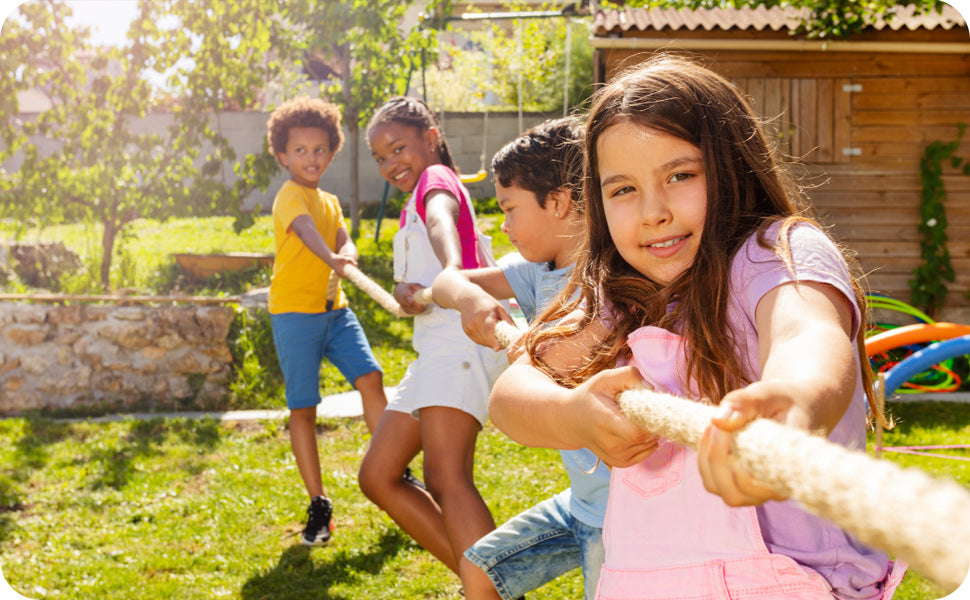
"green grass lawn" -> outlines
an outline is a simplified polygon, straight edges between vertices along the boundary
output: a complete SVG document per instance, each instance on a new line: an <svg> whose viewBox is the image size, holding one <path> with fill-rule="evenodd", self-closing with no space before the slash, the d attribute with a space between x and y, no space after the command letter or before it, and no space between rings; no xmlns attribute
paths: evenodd
<svg viewBox="0 0 970 600"><path fill-rule="evenodd" d="M356 472L368 439L361 419L320 420L322 469L326 486L336 502L336 532L330 547L307 549L298 542L306 501L290 450L284 421L222 424L213 420L161 419L105 423L61 422L38 418L0 419L0 568L12 587L30 598L92 599L233 598L249 599L459 598L457 579L405 536L389 518L365 499L356 486ZM556 451L520 447L489 425L479 439L476 472L479 488L499 522L568 485ZM901 425L885 437L887 445L962 443L970 437L970 405L936 402L892 405ZM967 462L887 453L887 459L970 483ZM529 595L530 600L581 598L581 580L575 572ZM902 600L935 599L944 594L915 572L909 572L896 598Z"/></svg>
<svg viewBox="0 0 970 600"><path fill-rule="evenodd" d="M458 598L458 579L408 538L385 514L366 500L356 486L356 472L368 440L361 419L321 420L320 432L322 469L327 490L335 500L335 536L329 547L308 549L298 543L307 504L283 422L221 424L213 420L162 419L93 424L19 418L0 420L0 462L6 466L0 482L0 567L11 586L30 598L124 598L128 599L199 598L287 599L320 598ZM521 448L489 426L478 441L478 483L496 518L503 520L568 485L556 451ZM581 580L568 576L529 598L563 598L581 595Z"/></svg>
<svg viewBox="0 0 970 600"><path fill-rule="evenodd" d="M213 420L161 419L104 423L58 421L35 415L0 420L0 571L13 588L30 598L86 599L99 598L152 599L184 598L301 599L460 598L458 580L401 532L386 515L367 501L356 487L356 473L368 439L361 419L321 420L321 458L325 484L336 503L334 540L328 548L305 549L297 539L305 517L306 497L290 451L285 422L220 423ZM240 236L232 232L231 219L175 220L164 223L140 222L119 253L118 277L139 290L165 294L173 285L192 293L234 294L269 282L265 271L192 284L176 268L170 255L177 252L273 252L271 221L265 216ZM479 438L476 471L478 486L499 523L568 485L556 451L519 447L489 425ZM970 440L970 405L938 402L891 403L899 427L885 435L884 445L962 444ZM413 356L410 320L393 318L349 284L346 288L385 372L385 384L396 385ZM396 219L383 222L379 242L373 241L374 221L365 221L359 241L362 270L389 288L391 279L390 240L397 228ZM67 225L28 232L25 239L62 240L78 252L89 269L98 253L96 230ZM970 462L888 453L887 460L951 478L970 487ZM575 572L529 595L529 600L582 598L581 579ZM909 572L895 598L902 600L937 599L944 594L916 572ZM243 401L248 408L285 406L278 387ZM324 394L351 389L334 368L322 368ZM500 257L511 248L493 216L484 220ZM67 281L67 289L83 290L90 286L82 272ZM13 226L0 223L0 236L10 235Z"/></svg>

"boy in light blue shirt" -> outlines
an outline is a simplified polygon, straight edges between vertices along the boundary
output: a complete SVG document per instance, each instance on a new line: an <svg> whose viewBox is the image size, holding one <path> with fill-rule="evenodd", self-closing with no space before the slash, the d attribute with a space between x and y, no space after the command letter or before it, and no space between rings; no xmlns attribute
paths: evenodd
<svg viewBox="0 0 970 600"><path fill-rule="evenodd" d="M536 318L565 287L575 262L584 227L582 193L583 159L581 123L574 117L547 121L533 128L502 148L492 160L498 203L505 217L502 228L519 252L499 259L497 267L464 271L448 269L437 277L432 288L436 304L461 310L463 327L472 340L498 350L501 346L493 334L497 321L514 322L498 301L515 297L528 322ZM466 599L497 598L513 600L578 567L583 568L585 600L593 600L603 559L602 529L611 472L589 449L559 450L571 482L569 488L510 519L469 548L460 563L460 573Z"/></svg>

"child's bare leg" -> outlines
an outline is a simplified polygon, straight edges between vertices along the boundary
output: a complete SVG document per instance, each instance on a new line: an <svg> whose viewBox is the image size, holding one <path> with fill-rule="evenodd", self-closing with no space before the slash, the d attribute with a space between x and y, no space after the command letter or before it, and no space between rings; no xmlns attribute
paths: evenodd
<svg viewBox="0 0 970 600"><path fill-rule="evenodd" d="M421 439L424 445L424 472L425 483L440 507L456 564L461 558L465 550L496 526L488 508L474 484L473 464L476 439L481 426L476 418L456 408L431 406L420 410Z"/></svg>
<svg viewBox="0 0 970 600"><path fill-rule="evenodd" d="M321 477L316 432L316 406L311 407L294 409L290 411L289 424L291 447L300 473L310 498L324 494Z"/></svg>
<svg viewBox="0 0 970 600"><path fill-rule="evenodd" d="M445 531L440 508L428 492L405 481L402 477L405 468L421 449L420 427L417 421L408 414L393 410L385 411L378 424L362 462L358 478L361 490L369 499L379 506L414 540L457 574L458 564Z"/></svg>
<svg viewBox="0 0 970 600"><path fill-rule="evenodd" d="M374 371L359 377L352 383L361 395L364 420L370 433L373 434L387 404L387 399L384 391L382 371Z"/></svg>
<svg viewBox="0 0 970 600"><path fill-rule="evenodd" d="M462 583L465 598L469 600L501 600L501 597L496 590L492 581L485 572L466 558L461 558L459 573Z"/></svg>

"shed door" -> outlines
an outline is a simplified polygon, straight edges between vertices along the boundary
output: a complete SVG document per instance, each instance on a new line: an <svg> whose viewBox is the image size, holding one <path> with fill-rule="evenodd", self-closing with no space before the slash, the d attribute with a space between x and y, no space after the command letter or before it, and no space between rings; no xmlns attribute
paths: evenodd
<svg viewBox="0 0 970 600"><path fill-rule="evenodd" d="M852 146L851 131L851 107L854 88L852 80L847 78L747 78L734 80L737 86L746 93L756 113L765 119L768 131L773 132L779 137L780 151L802 161L819 164L848 163L857 152Z"/></svg>

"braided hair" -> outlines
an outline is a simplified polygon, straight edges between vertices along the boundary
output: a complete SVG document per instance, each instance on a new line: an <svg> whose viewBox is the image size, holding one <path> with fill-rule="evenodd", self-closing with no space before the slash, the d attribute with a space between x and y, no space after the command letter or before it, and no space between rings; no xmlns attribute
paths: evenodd
<svg viewBox="0 0 970 600"><path fill-rule="evenodd" d="M434 112L424 101L417 98L405 96L397 96L391 98L384 103L371 118L366 131L368 139L374 127L385 124L394 123L415 127L422 132L428 129L434 129L438 131L438 149L442 164L450 168L457 174L460 174L446 141L437 116Z"/></svg>

